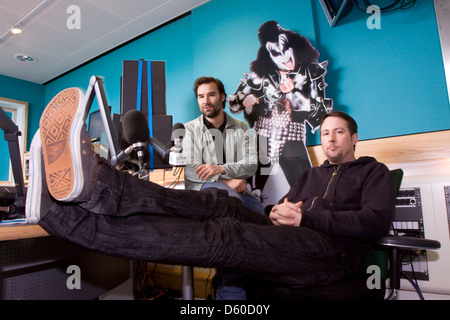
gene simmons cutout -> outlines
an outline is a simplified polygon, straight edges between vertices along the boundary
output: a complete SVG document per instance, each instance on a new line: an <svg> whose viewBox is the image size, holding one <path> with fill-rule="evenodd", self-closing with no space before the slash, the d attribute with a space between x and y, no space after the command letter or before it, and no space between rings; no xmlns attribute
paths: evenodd
<svg viewBox="0 0 450 320"><path fill-rule="evenodd" d="M324 80L327 70L327 61L318 63L319 53L311 44L309 40L298 34L283 28L275 21L270 21L261 25L258 31L258 37L261 45L257 53L257 58L250 65L250 73L245 73L234 95L230 95L228 100L232 113L244 112L244 116L250 127L254 129L258 137L259 155L259 169L255 176L252 187L256 193L261 192L261 200L264 206L274 204L284 195L295 182L300 173L311 167L311 163L306 146L306 123L313 133L318 129L322 115L332 110L333 106L333 100L325 97L325 89L327 85Z"/></svg>

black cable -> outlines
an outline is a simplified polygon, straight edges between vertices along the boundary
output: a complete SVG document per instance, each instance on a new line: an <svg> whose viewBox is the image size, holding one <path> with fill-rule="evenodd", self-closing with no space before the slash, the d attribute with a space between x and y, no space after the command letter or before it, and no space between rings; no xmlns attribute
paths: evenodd
<svg viewBox="0 0 450 320"><path fill-rule="evenodd" d="M208 300L208 296L213 296L214 294L214 292L213 293L212 295L207 293L208 286L212 272L213 269L211 268L210 267L208 275L206 279L205 290L205 299ZM212 288L211 286L209 292L213 291L215 291Z"/></svg>
<svg viewBox="0 0 450 320"><path fill-rule="evenodd" d="M415 269L414 271L413 259L411 259L411 264L410 262L411 267L411 271L415 282L417 286L419 296L424 300L423 296L419 287L418 281L417 279ZM417 257L419 257L419 254L416 254Z"/></svg>
<svg viewBox="0 0 450 320"><path fill-rule="evenodd" d="M394 225L394 222L391 222L391 230L394 236L398 236L398 232Z"/></svg>
<svg viewBox="0 0 450 320"><path fill-rule="evenodd" d="M414 257L418 257L418 254L409 254L407 255L403 255L402 262L403 261L405 261L403 259L409 259L409 264L411 268L411 273L414 279L411 279L406 273L402 271L402 275L410 282L415 289L421 300L425 300L420 288L418 284L418 281L416 276L416 272L415 272L413 263ZM408 264L408 262L404 264L404 265Z"/></svg>
<svg viewBox="0 0 450 320"><path fill-rule="evenodd" d="M384 7L380 8L380 13L384 14L389 13L395 12L401 10L406 10L411 8L415 5L416 1L417 0L392 0L394 1L390 4ZM362 0L362 1L364 5L362 5L359 1L361 0L353 0L353 4L361 11L366 14L373 14L371 13L367 13L367 8L372 5L375 5L372 3L368 0Z"/></svg>
<svg viewBox="0 0 450 320"><path fill-rule="evenodd" d="M402 272L403 276L410 282L415 289L417 293L419 296L420 300L425 300L425 299L416 281L415 283L406 273Z"/></svg>

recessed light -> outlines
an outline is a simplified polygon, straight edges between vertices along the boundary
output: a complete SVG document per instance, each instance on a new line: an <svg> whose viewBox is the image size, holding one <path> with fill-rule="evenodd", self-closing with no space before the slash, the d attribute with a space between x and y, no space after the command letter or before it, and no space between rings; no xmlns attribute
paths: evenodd
<svg viewBox="0 0 450 320"><path fill-rule="evenodd" d="M14 59L15 57L18 61L28 63L33 63L37 61L37 59L29 55L23 54L18 54L14 55Z"/></svg>

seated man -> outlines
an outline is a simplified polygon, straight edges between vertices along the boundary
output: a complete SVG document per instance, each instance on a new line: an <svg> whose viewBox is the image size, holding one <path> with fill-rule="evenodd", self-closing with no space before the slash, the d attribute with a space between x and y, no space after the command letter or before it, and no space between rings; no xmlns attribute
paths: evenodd
<svg viewBox="0 0 450 320"><path fill-rule="evenodd" d="M362 259L374 239L387 234L395 206L394 185L388 168L369 156L355 159L354 148L357 141L357 127L353 119L342 112L332 112L325 115L320 131L323 150L328 159L319 167L312 168L301 175L292 190L272 209L270 217L256 213L244 207L241 201L218 189L210 188L202 191L167 189L148 181L144 181L113 168L103 159L94 156L83 119L85 112L82 91L71 87L55 96L42 114L39 133L35 135L30 150L30 175L26 210L40 210L39 224L48 232L86 248L110 255L169 264L219 268L250 274L254 277L294 287L304 287L327 284L341 279L358 270Z"/></svg>
<svg viewBox="0 0 450 320"><path fill-rule="evenodd" d="M185 167L185 187L189 190L203 190L209 188L216 188L226 190L229 196L235 197L241 200L244 206L258 213L264 214L264 209L259 199L247 190L247 179L253 176L257 168L257 150L250 145L250 137L247 125L243 122L233 118L224 111L226 104L226 95L223 83L218 79L211 77L199 77L194 84L194 90L200 111L203 115L185 124L185 136L183 140L183 152L186 156L188 161ZM246 294L244 289L243 274L223 274L219 268L214 277L217 298L221 300L240 300L245 299Z"/></svg>
<svg viewBox="0 0 450 320"><path fill-rule="evenodd" d="M226 103L226 93L221 80L210 77L199 77L194 84L194 90L202 115L195 119L185 124L186 134L183 140L183 151L188 160L185 169L185 183L186 189L195 190L201 190L212 187L226 190L229 195L241 199L244 205L252 210L264 214L264 209L259 200L252 193L247 191L247 184L246 179L254 175L257 168L257 155L255 150L249 146L249 137L247 124L229 116L224 110Z"/></svg>

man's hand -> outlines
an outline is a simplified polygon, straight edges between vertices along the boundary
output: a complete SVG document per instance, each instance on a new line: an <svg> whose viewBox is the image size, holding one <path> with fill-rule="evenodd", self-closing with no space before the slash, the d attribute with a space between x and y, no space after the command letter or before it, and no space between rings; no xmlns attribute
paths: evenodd
<svg viewBox="0 0 450 320"><path fill-rule="evenodd" d="M221 174L225 174L226 172L224 168L222 166L218 165L206 164L202 164L197 167L194 172L197 174L198 178L205 181L209 179L211 176Z"/></svg>
<svg viewBox="0 0 450 320"><path fill-rule="evenodd" d="M239 193L243 193L245 195L247 192L247 185L245 180L241 179L224 179L219 181L225 184L233 190Z"/></svg>
<svg viewBox="0 0 450 320"><path fill-rule="evenodd" d="M270 218L273 224L277 225L300 226L302 216L302 212L301 207L303 204L302 200L296 203L289 202L286 197L283 203L275 205L270 213Z"/></svg>

